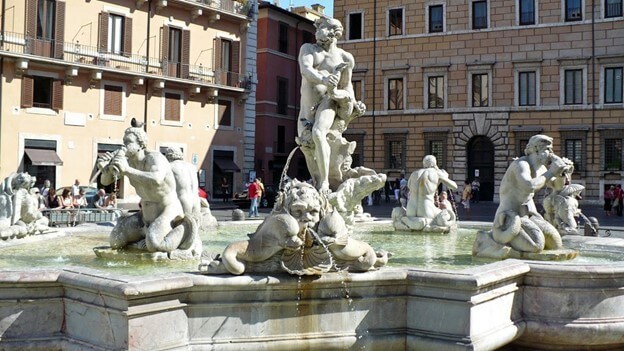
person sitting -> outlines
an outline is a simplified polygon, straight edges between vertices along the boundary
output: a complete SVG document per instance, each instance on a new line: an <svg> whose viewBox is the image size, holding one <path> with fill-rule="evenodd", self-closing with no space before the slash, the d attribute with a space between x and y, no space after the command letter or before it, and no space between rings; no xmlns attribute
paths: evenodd
<svg viewBox="0 0 624 351"><path fill-rule="evenodd" d="M104 189L99 189L97 193L94 198L93 205L95 208L100 209L105 209L106 207L105 203L106 201L106 193Z"/></svg>
<svg viewBox="0 0 624 351"><path fill-rule="evenodd" d="M59 209L61 208L61 204L59 202L59 196L56 195L56 193L55 189L51 188L50 187L48 194L45 198L45 203L47 208L50 209Z"/></svg>
<svg viewBox="0 0 624 351"><path fill-rule="evenodd" d="M61 209L69 209L74 208L73 204L73 200L72 198L70 189L66 188L65 188L62 193L62 194L57 197L57 200L59 204Z"/></svg>
<svg viewBox="0 0 624 351"><path fill-rule="evenodd" d="M85 195L85 191L82 187L79 191L78 195L74 196L73 199L73 207L76 208L83 208L87 206L87 201Z"/></svg>
<svg viewBox="0 0 624 351"><path fill-rule="evenodd" d="M116 193L112 192L109 196L106 197L105 202L105 208L108 209L113 209L117 208L117 202Z"/></svg>

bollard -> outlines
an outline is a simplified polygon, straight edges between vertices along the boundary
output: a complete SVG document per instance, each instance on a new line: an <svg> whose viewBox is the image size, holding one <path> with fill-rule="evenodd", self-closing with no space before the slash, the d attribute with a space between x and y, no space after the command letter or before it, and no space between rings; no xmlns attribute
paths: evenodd
<svg viewBox="0 0 624 351"><path fill-rule="evenodd" d="M240 210L241 209L237 209L232 211L232 220L235 221L244 221L245 219L245 215L244 211Z"/></svg>

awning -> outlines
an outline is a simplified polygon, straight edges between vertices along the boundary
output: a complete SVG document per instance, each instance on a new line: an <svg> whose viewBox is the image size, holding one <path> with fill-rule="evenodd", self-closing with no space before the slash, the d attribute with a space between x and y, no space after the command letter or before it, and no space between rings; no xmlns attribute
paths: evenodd
<svg viewBox="0 0 624 351"><path fill-rule="evenodd" d="M223 172L240 172L240 168L237 166L235 162L229 159L219 158L215 158L214 161L215 165Z"/></svg>
<svg viewBox="0 0 624 351"><path fill-rule="evenodd" d="M37 166L62 166L63 162L57 154L55 150L43 149L34 149L26 148L25 152L31 161L32 165Z"/></svg>

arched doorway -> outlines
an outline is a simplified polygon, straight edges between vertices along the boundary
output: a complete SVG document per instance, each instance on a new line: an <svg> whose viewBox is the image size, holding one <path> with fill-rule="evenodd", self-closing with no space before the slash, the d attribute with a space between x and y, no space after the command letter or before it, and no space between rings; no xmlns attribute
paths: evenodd
<svg viewBox="0 0 624 351"><path fill-rule="evenodd" d="M468 157L468 171L467 178L471 180L478 176L480 184L479 200L484 201L492 201L494 196L494 145L488 137L484 136L474 136L468 143L466 153Z"/></svg>

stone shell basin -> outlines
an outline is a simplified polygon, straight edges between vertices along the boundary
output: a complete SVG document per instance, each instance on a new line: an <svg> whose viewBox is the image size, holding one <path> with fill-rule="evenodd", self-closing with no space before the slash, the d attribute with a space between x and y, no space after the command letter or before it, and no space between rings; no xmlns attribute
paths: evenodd
<svg viewBox="0 0 624 351"><path fill-rule="evenodd" d="M456 271L414 268L385 268L372 272L352 274L341 272L315 277L297 277L286 275L206 276L195 273L176 273L141 275L128 275L81 267L50 269L4 269L0 271L0 348L4 350L301 350L367 349L372 350L490 350L505 347L566 350L591 349L622 350L624 343L624 262L603 264L531 262L511 259ZM566 246L601 251L623 251L624 239L568 237Z"/></svg>

